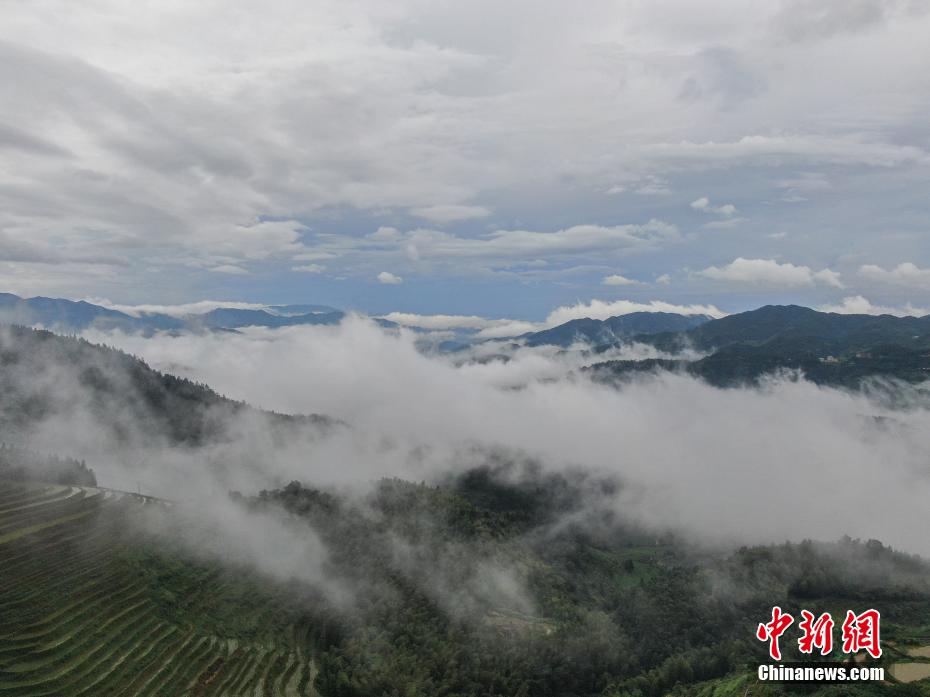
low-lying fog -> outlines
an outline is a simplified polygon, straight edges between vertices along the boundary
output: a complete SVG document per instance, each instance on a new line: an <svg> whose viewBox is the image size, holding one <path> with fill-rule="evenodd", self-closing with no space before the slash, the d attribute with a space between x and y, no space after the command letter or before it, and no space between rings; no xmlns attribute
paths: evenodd
<svg viewBox="0 0 930 697"><path fill-rule="evenodd" d="M129 463L108 461L104 443L94 464L102 484L135 489L136 480L150 493L186 500L203 487L216 491L237 488L249 493L297 479L309 484L362 485L386 474L421 480L459 468L479 465L482 448L497 448L530 456L549 469L580 468L614 475L624 484L611 504L627 516L707 542L739 543L870 536L907 551L930 553L926 531L930 518L930 413L923 395L914 394L909 408L892 411L867 397L786 379L770 382L761 389L718 389L682 375L647 376L618 388L593 383L575 370L598 359L657 356L652 348L636 346L591 358L576 350L511 348L506 342L482 346L472 354L428 355L418 350L416 333L386 331L364 318L350 317L340 325L245 330L239 333L147 337L87 332L86 339L124 349L145 359L152 367L204 382L225 395L280 412L324 414L346 422L318 439L291 444L271 453L255 445L263 438L243 424L241 441L212 455L210 469L191 461L190 453L145 451ZM487 358L505 353L509 360Z"/></svg>

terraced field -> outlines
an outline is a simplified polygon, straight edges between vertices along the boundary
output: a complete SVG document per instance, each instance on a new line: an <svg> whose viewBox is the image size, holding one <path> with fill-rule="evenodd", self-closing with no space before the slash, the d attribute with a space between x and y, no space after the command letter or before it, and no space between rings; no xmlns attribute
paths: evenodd
<svg viewBox="0 0 930 697"><path fill-rule="evenodd" d="M313 695L313 665L309 654L312 625L289 611L279 599L269 598L267 602L232 574L209 565L191 564L140 546L125 535L127 516L137 515L142 506L168 506L156 500L87 487L48 486L0 481L0 697L141 696L214 696ZM235 615L235 624L226 627L221 618Z"/></svg>

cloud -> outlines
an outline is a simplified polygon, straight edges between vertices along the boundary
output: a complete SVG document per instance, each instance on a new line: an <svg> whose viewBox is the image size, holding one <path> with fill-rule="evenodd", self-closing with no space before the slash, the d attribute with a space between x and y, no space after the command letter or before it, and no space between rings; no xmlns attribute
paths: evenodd
<svg viewBox="0 0 930 697"><path fill-rule="evenodd" d="M425 207L418 207L410 209L411 214L437 224L441 224L487 217L492 212L487 208L480 206L454 205L434 205Z"/></svg>
<svg viewBox="0 0 930 697"><path fill-rule="evenodd" d="M810 267L778 262L770 259L747 259L741 257L722 267L711 266L699 272L698 275L715 280L773 286L784 286L788 287L809 286L819 283L838 288L843 287L839 273L828 269L813 271Z"/></svg>
<svg viewBox="0 0 930 697"><path fill-rule="evenodd" d="M619 274L613 274L607 276L602 279L602 285L615 286L636 285L641 282L627 278Z"/></svg>
<svg viewBox="0 0 930 697"><path fill-rule="evenodd" d="M664 312L688 315L701 314L717 318L725 316L724 312L712 305L681 305L655 300L645 303L625 300L605 301L595 299L585 303L580 302L574 305L560 307L552 311L544 321L547 326L557 326L573 319L585 318L600 319L637 312Z"/></svg>
<svg viewBox="0 0 930 697"><path fill-rule="evenodd" d="M524 230L499 230L488 234L482 238L469 239L425 232L413 232L409 238L411 243L430 256L495 257L506 258L552 254L567 254L661 244L678 239L678 230L674 225L658 220L639 225L633 224L610 226L588 224L574 226L552 232L544 232Z"/></svg>
<svg viewBox="0 0 930 697"><path fill-rule="evenodd" d="M405 270L407 275L415 274L459 276L487 276L490 272L522 278L529 277L553 279L603 265L605 259L627 255L636 251L658 249L680 241L681 237L675 225L655 219L640 224L604 225L582 224L551 231L516 229L495 230L474 236L421 228L405 231L383 226L373 233L361 237L331 233L317 234L313 243L306 246L302 256L337 259L344 264L364 269L368 275L379 265L394 265Z"/></svg>
<svg viewBox="0 0 930 697"><path fill-rule="evenodd" d="M826 0L814 3L803 0L788 0L782 3L774 18L773 29L776 36L783 41L792 42L801 42L811 40L822 40L827 37L851 33L859 33L903 14L918 5L902 0L860 0L853 2L845 2L841 0Z"/></svg>
<svg viewBox="0 0 930 697"><path fill-rule="evenodd" d="M655 281L656 283L665 285L671 283L672 278L669 273L664 273L656 277Z"/></svg>
<svg viewBox="0 0 930 697"><path fill-rule="evenodd" d="M912 316L919 317L930 315L930 308L915 307L910 304L900 307L892 307L876 305L860 295L844 297L840 304L825 304L818 307L819 311L844 314L892 315L897 316Z"/></svg>
<svg viewBox="0 0 930 697"><path fill-rule="evenodd" d="M810 196L830 191L834 188L822 172L800 172L795 177L777 180L774 186L786 190L781 200L787 202L801 202L809 200Z"/></svg>
<svg viewBox="0 0 930 697"><path fill-rule="evenodd" d="M404 326L415 327L436 331L456 329L477 330L476 337L484 339L510 337L542 329L543 325L523 320L505 319L490 319L473 315L422 315L413 313L397 312L385 314L383 318Z"/></svg>
<svg viewBox="0 0 930 697"><path fill-rule="evenodd" d="M232 301L205 300L175 305L145 304L130 305L114 303L104 298L87 297L85 301L137 317L143 314L163 314L175 317L184 317L188 315L206 313L218 308L247 309L266 309L268 304Z"/></svg>
<svg viewBox="0 0 930 697"><path fill-rule="evenodd" d="M926 217L925 176L929 162L919 106L929 99L923 48L930 18L912 2L780 3L760 13L730 3L701 8L677 1L673 11L639 0L623 8L600 0L581 18L559 3L543 0L544 11L522 12L507 6L483 5L480 27L464 8L411 1L293 4L283 0L242 8L235 26L223 21L224 9L212 3L144 17L113 0L77 10L61 0L44 3L4 3L0 12L0 146L7 175L0 184L0 228L11 252L2 276L31 290L69 286L73 295L100 295L141 302L140 279L166 295L183 287L191 300L217 282L208 269L226 265L263 271L277 285L295 265L327 262L329 290L350 297L383 267L410 274L452 274L483 280L517 258L527 239L486 236L491 215L501 229L553 235L581 221L609 229L626 222L604 192L626 193L638 219L679 223L680 205L668 191L728 191L761 229L791 229L794 263L812 265L821 246L852 242L863 254L895 254L925 268L930 258L908 255ZM562 250L578 236L532 237L532 253L558 267L592 262L564 257L660 248L673 239L605 239L593 246ZM401 226L410 214L432 227L459 222L451 239L416 239L396 248L374 249L375 238L358 245L359 229ZM778 203L806 199L805 224L817 227L817 236L805 237ZM80 268L79 259L122 260L101 274ZM890 192L894 192L896 238L873 232L889 220ZM814 193L828 185L848 197L842 209ZM740 252L721 239L716 254L731 260ZM698 240L677 238L685 253L695 253ZM622 264L633 276L644 277L655 270ZM740 216L720 211L713 227ZM250 26L250 42L242 41L241 26ZM163 36L174 37L166 54ZM733 203L708 201L716 209Z"/></svg>
<svg viewBox="0 0 930 697"><path fill-rule="evenodd" d="M720 215L726 217L731 217L737 213L737 209L733 204L711 205L710 200L706 197L703 197L691 202L690 207L701 212Z"/></svg>
<svg viewBox="0 0 930 697"><path fill-rule="evenodd" d="M646 303L624 300L605 301L594 299L586 303L580 302L574 305L558 307L549 313L545 320L538 322L514 319L490 319L473 315L421 315L412 313L394 312L387 314L384 318L402 325L433 330L464 329L478 330L477 337L486 339L512 337L556 326L574 319L586 318L601 319L637 312L665 312L688 315L701 314L717 318L725 316L724 312L712 305L681 305L655 300Z"/></svg>
<svg viewBox="0 0 930 697"><path fill-rule="evenodd" d="M499 320L478 332L477 337L483 339L489 339L506 338L518 336L545 328L545 326L540 324L523 320Z"/></svg>
<svg viewBox="0 0 930 697"><path fill-rule="evenodd" d="M390 272L382 271L376 277L379 283L393 285L399 284L403 283L403 278Z"/></svg>
<svg viewBox="0 0 930 697"><path fill-rule="evenodd" d="M574 226L552 232L544 232L524 230L499 230L488 234L484 237L473 239L412 234L410 238L412 243L423 249L429 256L498 257L507 259L517 256L544 256L548 254L578 254L586 252L655 245L678 239L678 231L675 225L652 219L649 223L608 226L588 224Z"/></svg>
<svg viewBox="0 0 930 697"><path fill-rule="evenodd" d="M434 315L425 315L402 312L392 312L382 316L386 319L402 325L434 330L454 329L458 328L467 329L483 329L492 325L496 321L477 316L451 315L442 314ZM500 321L510 321L508 320L496 320Z"/></svg>
<svg viewBox="0 0 930 697"><path fill-rule="evenodd" d="M291 268L292 271L306 273L314 274L318 274L324 272L326 267L322 265L313 263L304 265L295 266Z"/></svg>
<svg viewBox="0 0 930 697"><path fill-rule="evenodd" d="M822 163L848 166L861 165L872 167L894 167L909 163L926 164L930 161L930 154L919 145L897 144L874 140L863 135L776 135L746 135L736 140L718 142L714 141L694 142L661 143L643 147L650 155L672 161L700 163L707 167L714 163L744 161L760 165L776 165L788 162Z"/></svg>
<svg viewBox="0 0 930 697"><path fill-rule="evenodd" d="M284 412L324 412L349 423L289 453L271 447L258 458L246 439L214 455L212 468L169 459L179 453L147 450L125 460L109 457L103 467L91 455L95 433L87 433L88 458L105 484L139 477L181 492L214 477L224 468L253 490L295 478L321 487L330 484L352 485L384 476L402 476L418 481L485 462L483 446L537 460L546 471L563 472L570 466L619 479L618 494L606 502L619 514L658 529L671 529L697 541L747 543L805 539L838 539L843 533L926 554L925 502L930 493L925 454L930 446L930 412L923 408L890 410L862 395L789 380L774 380L760 389L716 389L686 376L670 374L634 380L619 390L567 375L580 360L577 352L517 350L508 361L465 361L420 354L408 332L388 333L368 321L352 317L341 326L250 329L231 335L138 337L117 334L91 335L142 357L155 367L182 366L185 376L208 383L225 394ZM785 516L785 499L808 512L803 516ZM918 398L904 387L903 399Z"/></svg>
<svg viewBox="0 0 930 697"><path fill-rule="evenodd" d="M930 268L921 268L911 262L904 262L891 269L885 269L876 265L864 265L860 267L859 272L862 276L870 280L920 289L930 289Z"/></svg>
<svg viewBox="0 0 930 697"><path fill-rule="evenodd" d="M671 193L671 188L665 178L657 175L647 175L642 182L634 190L635 194L647 196L659 196Z"/></svg>
<svg viewBox="0 0 930 697"><path fill-rule="evenodd" d="M561 306L550 312L544 321L537 322L515 319L490 319L473 315L422 315L413 313L397 312L386 314L384 318L402 325L432 330L468 329L477 331L478 338L488 339L512 337L557 326L573 319L586 318L602 319L634 312L667 312L681 314L704 314L717 318L727 314L712 305L678 305L656 300L644 303L625 300L605 301L595 299L585 303L580 302L571 306Z"/></svg>
<svg viewBox="0 0 930 697"><path fill-rule="evenodd" d="M250 272L246 269L232 264L224 264L208 268L208 270L212 272L234 275L249 275Z"/></svg>

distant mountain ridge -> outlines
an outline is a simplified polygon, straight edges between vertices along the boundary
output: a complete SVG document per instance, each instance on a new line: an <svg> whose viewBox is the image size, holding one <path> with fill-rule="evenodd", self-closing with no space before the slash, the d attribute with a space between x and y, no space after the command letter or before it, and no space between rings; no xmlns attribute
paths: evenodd
<svg viewBox="0 0 930 697"><path fill-rule="evenodd" d="M812 382L856 388L871 377L892 378L917 384L930 379L930 317L899 317L888 315L848 315L820 312L802 306L769 306L707 322L683 332L666 332L638 338L672 354L689 347L709 354L694 361L679 359L619 360L596 363L586 368L595 378L608 379L657 370L683 371L719 386L733 386L756 382L765 376L785 370L799 371Z"/></svg>
<svg viewBox="0 0 930 697"><path fill-rule="evenodd" d="M686 315L664 312L634 312L602 320L587 318L576 319L546 330L526 334L522 336L527 346L554 345L566 347L580 341L593 344L604 344L615 343L617 339L624 339L643 334L656 334L666 332L680 333L698 327L713 319L708 315Z"/></svg>
<svg viewBox="0 0 930 697"><path fill-rule="evenodd" d="M768 305L760 308L710 321L682 333L661 333L650 338L650 342L661 348L674 348L684 343L703 351L718 350L735 344L766 345L775 350L805 350L820 356L867 350L876 346L892 344L914 349L930 347L930 315L922 317L900 317L888 315L843 314L822 312L798 305Z"/></svg>
<svg viewBox="0 0 930 697"><path fill-rule="evenodd" d="M82 301L42 297L24 298L8 293L0 293L0 322L30 326L38 325L53 330L68 332L94 328L104 330L119 329L132 332L173 331L204 329L236 329L248 326L276 327L302 325L338 324L344 316L344 312L325 305L273 305L260 309L246 309L222 307L206 312L177 316L154 312L142 312L132 314Z"/></svg>

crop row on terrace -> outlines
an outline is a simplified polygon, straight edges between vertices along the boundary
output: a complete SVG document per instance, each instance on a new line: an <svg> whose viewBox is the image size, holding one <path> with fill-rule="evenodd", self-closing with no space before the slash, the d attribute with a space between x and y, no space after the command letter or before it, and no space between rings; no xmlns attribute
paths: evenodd
<svg viewBox="0 0 930 697"><path fill-rule="evenodd" d="M96 489L0 482L0 697L157 696L226 697L276 695L291 697L313 694L308 628L296 622L283 630L280 608L265 608L260 599L237 586L236 578L209 567L186 566L175 559L162 563L158 553L140 552L118 532L128 516L138 513L140 500L131 495L116 496ZM234 615L228 633L222 619Z"/></svg>

